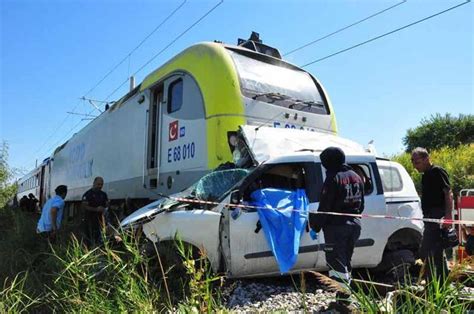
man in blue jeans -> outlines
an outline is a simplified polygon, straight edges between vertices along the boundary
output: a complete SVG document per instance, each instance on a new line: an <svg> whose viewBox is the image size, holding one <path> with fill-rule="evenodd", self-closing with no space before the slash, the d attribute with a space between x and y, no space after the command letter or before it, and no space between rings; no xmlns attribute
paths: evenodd
<svg viewBox="0 0 474 314"><path fill-rule="evenodd" d="M65 204L64 200L67 194L67 186L63 185L59 185L55 190L56 195L48 200L43 207L41 215L37 225L37 233L41 234L46 236L49 242L54 242L56 239L58 231L61 225Z"/></svg>

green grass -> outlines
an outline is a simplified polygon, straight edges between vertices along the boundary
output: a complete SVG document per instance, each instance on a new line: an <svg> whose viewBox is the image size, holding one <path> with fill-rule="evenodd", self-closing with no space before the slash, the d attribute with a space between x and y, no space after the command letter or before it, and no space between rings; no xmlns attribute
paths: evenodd
<svg viewBox="0 0 474 314"><path fill-rule="evenodd" d="M146 256L141 252L140 240L125 233L121 234L123 241L119 243L105 241L103 246L88 250L74 235L63 234L62 240L52 246L35 234L36 217L29 217L26 213L3 210L0 214L2 221L9 221L8 227L0 240L0 252L2 284L0 295L0 313L12 312L16 313L36 311L81 312L163 312L175 309L185 312L214 312L221 307L215 287L221 281L220 277L212 275L207 259L202 254L195 260L191 249L178 240L174 242L174 248L179 254L181 267L187 276L173 277L172 267L158 268L158 272L152 272L156 267L155 262L161 260L160 255Z"/></svg>
<svg viewBox="0 0 474 314"><path fill-rule="evenodd" d="M468 260L454 269L453 269L445 281L433 275L427 280L423 281L424 285L420 285L418 279L418 285L406 285L400 284L396 286L394 291L389 292L386 297L382 295L372 286L356 284L352 291L352 297L358 302L360 311L370 313L379 313L383 312L394 313L463 313L473 309L472 301L466 300L462 294L462 290L467 282L472 282L473 278L468 277L461 281L457 280L464 269L468 267ZM408 275L404 282L408 283L412 283L415 281Z"/></svg>
<svg viewBox="0 0 474 314"><path fill-rule="evenodd" d="M60 241L52 246L35 234L36 216L26 213L8 210L0 210L0 227L4 232L0 233L0 313L45 312L72 312L76 313L103 312L164 312L175 311L187 313L203 313L226 312L219 290L225 279L212 273L206 256L196 249L181 242L177 234L175 241L155 247L155 252L147 255L142 252L142 241L123 231L121 244L106 241L103 246L88 250L70 231L75 230L66 224ZM385 311L389 313L440 313L444 311L455 313L465 313L471 305L460 294L463 284L455 280L463 270L461 265L452 272L445 283L434 278L425 286L418 289L401 285L386 298L371 287L356 286L352 291L352 296L357 301L360 312L377 313ZM304 312L308 311L306 303L306 279L302 273L299 281L293 281L294 287L302 293L301 304ZM467 278L466 281L474 282L474 278ZM409 277L406 282L412 282Z"/></svg>

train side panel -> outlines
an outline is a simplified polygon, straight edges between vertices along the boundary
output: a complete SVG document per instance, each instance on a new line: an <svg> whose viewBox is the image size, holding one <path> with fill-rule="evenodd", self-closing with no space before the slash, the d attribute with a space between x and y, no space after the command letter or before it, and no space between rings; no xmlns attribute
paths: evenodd
<svg viewBox="0 0 474 314"><path fill-rule="evenodd" d="M101 176L105 179L104 191L108 194L110 199L131 197L136 198L145 197L149 194L143 187L143 168L145 140L146 112L147 108L146 103L138 104L137 99L137 94L126 102L117 104L113 106L72 137L69 141L55 151L53 158L51 182L52 189L58 185L63 184L68 185L67 201L79 201L86 190L90 188L94 177Z"/></svg>

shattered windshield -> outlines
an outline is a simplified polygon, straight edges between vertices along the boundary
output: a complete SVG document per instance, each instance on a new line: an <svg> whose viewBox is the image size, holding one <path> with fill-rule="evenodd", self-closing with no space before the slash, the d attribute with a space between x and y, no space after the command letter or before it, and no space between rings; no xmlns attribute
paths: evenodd
<svg viewBox="0 0 474 314"><path fill-rule="evenodd" d="M169 209L176 209L177 205L186 203L173 198L182 198L206 201L216 201L242 179L251 171L247 169L230 169L226 170L214 171L204 176L190 187L179 193L173 195L158 205L160 208Z"/></svg>
<svg viewBox="0 0 474 314"><path fill-rule="evenodd" d="M217 200L226 192L249 173L249 170L245 169L229 169L231 170L215 171L210 173L206 175L198 181L195 187L195 197L200 200L213 201Z"/></svg>
<svg viewBox="0 0 474 314"><path fill-rule="evenodd" d="M241 88L243 95L251 98L296 110L324 114L329 114L319 90L310 75L304 71L268 63L248 57L236 52L229 50L229 53L234 61L236 67L239 74Z"/></svg>

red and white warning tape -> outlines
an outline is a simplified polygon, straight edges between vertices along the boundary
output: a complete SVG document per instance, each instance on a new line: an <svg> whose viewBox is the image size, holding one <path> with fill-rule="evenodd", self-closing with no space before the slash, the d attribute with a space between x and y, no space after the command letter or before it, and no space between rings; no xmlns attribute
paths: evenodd
<svg viewBox="0 0 474 314"><path fill-rule="evenodd" d="M388 215L361 214L354 214L334 212L310 212L316 214L323 214L337 216L346 216L360 218L392 219L399 220L405 220L418 221L441 224L456 225L474 225L474 220L464 220L442 219L428 218L412 217L408 217ZM208 205L217 205L222 204L217 202L207 201L192 199L183 198L168 196L168 198L186 203L192 203ZM261 207L249 205L239 204L224 204L225 207L229 207L251 209L271 209L280 210L277 208ZM295 209L292 211L300 211Z"/></svg>

